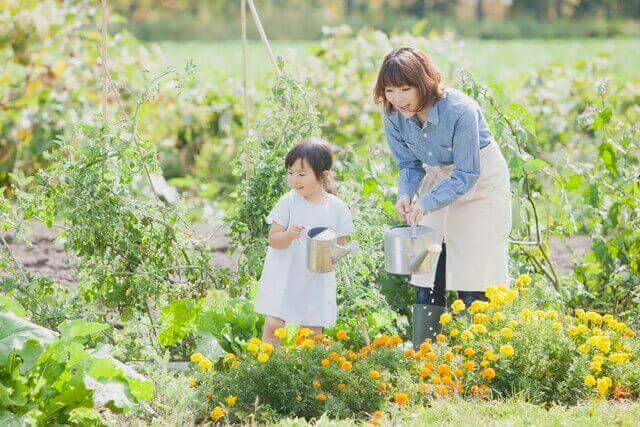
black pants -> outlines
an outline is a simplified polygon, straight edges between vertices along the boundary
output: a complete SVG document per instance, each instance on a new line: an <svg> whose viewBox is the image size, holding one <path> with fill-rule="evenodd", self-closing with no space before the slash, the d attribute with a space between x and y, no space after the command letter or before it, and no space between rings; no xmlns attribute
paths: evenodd
<svg viewBox="0 0 640 427"><path fill-rule="evenodd" d="M435 305L442 307L446 307L447 303L446 298L446 244L443 243L441 252L438 260L434 284L434 288L424 288L418 287L416 303L421 304ZM487 300L483 291L458 291L458 296L468 307L474 300Z"/></svg>

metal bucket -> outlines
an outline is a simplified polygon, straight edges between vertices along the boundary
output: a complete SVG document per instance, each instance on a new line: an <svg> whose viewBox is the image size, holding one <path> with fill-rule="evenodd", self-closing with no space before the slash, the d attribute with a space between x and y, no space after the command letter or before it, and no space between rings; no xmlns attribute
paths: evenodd
<svg viewBox="0 0 640 427"><path fill-rule="evenodd" d="M414 274L424 274L428 273L432 274L434 280L439 255L442 249L441 242L436 242L435 237L435 232L432 228L418 225L415 230L415 237L412 237L412 231L410 226L398 226L389 228L384 231L385 265L385 270L390 273L407 275Z"/></svg>
<svg viewBox="0 0 640 427"><path fill-rule="evenodd" d="M308 230L306 234L307 252L307 267L314 272L329 272L335 270L335 263L347 254L357 252L357 246L354 241L348 248L337 244L337 234L334 230L324 227L316 227Z"/></svg>

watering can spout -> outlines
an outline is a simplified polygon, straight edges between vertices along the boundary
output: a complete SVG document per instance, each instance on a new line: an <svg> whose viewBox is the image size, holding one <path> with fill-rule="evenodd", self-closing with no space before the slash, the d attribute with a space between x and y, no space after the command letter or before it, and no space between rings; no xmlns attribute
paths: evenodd
<svg viewBox="0 0 640 427"><path fill-rule="evenodd" d="M336 245L331 248L332 257L331 258L333 264L345 256L349 254L357 254L359 250L359 245L355 241L346 246Z"/></svg>

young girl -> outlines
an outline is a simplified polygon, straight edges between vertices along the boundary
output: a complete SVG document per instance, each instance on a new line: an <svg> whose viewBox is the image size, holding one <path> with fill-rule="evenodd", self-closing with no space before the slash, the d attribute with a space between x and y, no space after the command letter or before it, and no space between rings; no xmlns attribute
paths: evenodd
<svg viewBox="0 0 640 427"><path fill-rule="evenodd" d="M335 272L321 273L313 272L307 268L304 234L311 227L327 227L337 232L339 244L344 244L344 236L354 230L348 208L336 195L329 175L333 161L331 149L327 143L318 139L307 139L290 150L285 159L288 186L292 189L282 196L265 220L270 225L269 244L254 309L266 316L262 340L276 345L280 344L274 337L274 331L288 322L310 328L315 335L321 333L322 327L334 326L337 315Z"/></svg>

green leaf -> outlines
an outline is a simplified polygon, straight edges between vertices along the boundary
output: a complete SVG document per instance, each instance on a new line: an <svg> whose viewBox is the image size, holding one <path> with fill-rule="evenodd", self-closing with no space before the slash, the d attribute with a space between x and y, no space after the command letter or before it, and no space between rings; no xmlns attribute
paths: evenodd
<svg viewBox="0 0 640 427"><path fill-rule="evenodd" d="M535 137L536 135L535 120L532 114L528 112L523 105L516 103L510 103L504 110L504 112L510 120L518 122L525 130Z"/></svg>
<svg viewBox="0 0 640 427"><path fill-rule="evenodd" d="M574 174L565 180L564 187L567 191L575 190L576 189L581 185L584 180L584 178L582 175Z"/></svg>
<svg viewBox="0 0 640 427"><path fill-rule="evenodd" d="M59 329L63 337L67 339L74 339L94 335L103 331L109 328L107 324L96 322L88 322L81 319L75 319L70 321L66 321L59 325Z"/></svg>
<svg viewBox="0 0 640 427"><path fill-rule="evenodd" d="M56 340L56 333L50 330L37 325L26 320L18 317L12 312L0 312L0 366L5 364L11 351L19 351L24 349L30 340L38 343L37 349ZM35 347L30 345L26 348L31 352L35 352Z"/></svg>
<svg viewBox="0 0 640 427"><path fill-rule="evenodd" d="M366 195L376 191L378 185L377 181L373 178L369 178L364 181L362 192L363 195Z"/></svg>
<svg viewBox="0 0 640 427"><path fill-rule="evenodd" d="M534 173L540 170L546 169L549 165L549 164L543 160L538 158L531 158L526 161L523 166L526 173Z"/></svg>
<svg viewBox="0 0 640 427"><path fill-rule="evenodd" d="M7 297L3 295L0 295L0 311L8 311L13 312L16 316L21 317L25 317L26 313L25 309L16 301L14 299Z"/></svg>
<svg viewBox="0 0 640 427"><path fill-rule="evenodd" d="M599 130L605 127L609 123L612 116L612 109L608 107L600 111L598 115L591 125L589 126L589 130Z"/></svg>
<svg viewBox="0 0 640 427"><path fill-rule="evenodd" d="M17 415L3 409L0 409L0 424L4 427L23 427L36 425L36 420L27 414L21 415Z"/></svg>

